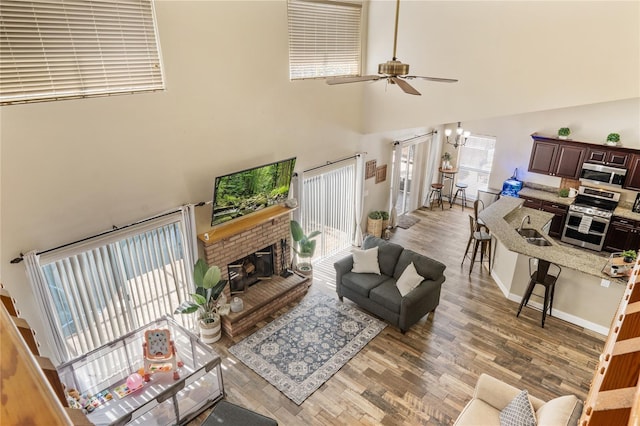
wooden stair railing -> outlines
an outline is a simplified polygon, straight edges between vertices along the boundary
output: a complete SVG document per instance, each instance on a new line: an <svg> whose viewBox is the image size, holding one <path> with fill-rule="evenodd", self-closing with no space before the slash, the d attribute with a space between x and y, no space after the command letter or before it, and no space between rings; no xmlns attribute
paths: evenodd
<svg viewBox="0 0 640 426"><path fill-rule="evenodd" d="M580 422L580 426L621 425L640 426L640 258L636 263L611 326L609 334L592 381L590 390L585 403L585 407Z"/></svg>
<svg viewBox="0 0 640 426"><path fill-rule="evenodd" d="M63 386L59 378L57 370L49 358L40 356L35 334L24 319L18 317L19 313L14 301L6 289L0 287L0 300L3 306L0 310L0 331L1 337L0 350L2 386L3 400L0 418L3 424L89 425L91 424L81 410L68 408Z"/></svg>

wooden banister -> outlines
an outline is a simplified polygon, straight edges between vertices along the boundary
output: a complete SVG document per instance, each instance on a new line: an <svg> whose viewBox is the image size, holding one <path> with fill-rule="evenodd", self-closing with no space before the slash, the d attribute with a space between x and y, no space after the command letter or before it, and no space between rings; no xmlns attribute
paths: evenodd
<svg viewBox="0 0 640 426"><path fill-rule="evenodd" d="M608 337L605 343L603 352L598 363L580 422L580 426L598 426L619 425L640 426L640 270L640 258L634 267L617 311L613 319Z"/></svg>

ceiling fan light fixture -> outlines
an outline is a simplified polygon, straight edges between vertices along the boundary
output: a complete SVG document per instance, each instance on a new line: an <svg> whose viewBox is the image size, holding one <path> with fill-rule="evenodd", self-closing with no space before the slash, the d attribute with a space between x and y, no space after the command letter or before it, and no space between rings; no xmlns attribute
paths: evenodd
<svg viewBox="0 0 640 426"><path fill-rule="evenodd" d="M378 73L381 74L389 75L393 76L404 75L408 74L409 70L409 64L405 64L401 62L396 60L391 60L393 61L388 61L384 63L379 64L378 69Z"/></svg>

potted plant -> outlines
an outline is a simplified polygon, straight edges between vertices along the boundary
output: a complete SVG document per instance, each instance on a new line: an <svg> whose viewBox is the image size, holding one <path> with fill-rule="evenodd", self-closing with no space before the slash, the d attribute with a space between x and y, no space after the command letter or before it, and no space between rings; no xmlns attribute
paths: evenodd
<svg viewBox="0 0 640 426"><path fill-rule="evenodd" d="M218 266L213 266L209 267L203 259L199 259L194 266L193 276L196 287L196 292L190 295L193 300L186 300L179 305L173 313L188 314L197 312L201 339L205 343L212 343L218 341L221 336L221 324L220 315L226 315L229 311L229 304L219 303L223 290L227 283L227 280L222 280L220 270Z"/></svg>
<svg viewBox="0 0 640 426"><path fill-rule="evenodd" d="M620 135L617 133L611 133L607 135L606 144L609 145L618 145L620 141Z"/></svg>
<svg viewBox="0 0 640 426"><path fill-rule="evenodd" d="M382 221L381 226L383 231L389 227L389 212L385 211L379 211Z"/></svg>
<svg viewBox="0 0 640 426"><path fill-rule="evenodd" d="M316 246L316 241L312 239L321 234L320 231L312 231L309 235L305 235L301 225L297 221L293 220L290 223L291 234L294 242L293 249L298 256L298 260L296 264L296 269L303 274L310 274L312 271L311 259L314 254Z"/></svg>
<svg viewBox="0 0 640 426"><path fill-rule="evenodd" d="M367 227L367 233L374 236L378 237L382 237L382 215L380 211L372 211L368 214Z"/></svg>
<svg viewBox="0 0 640 426"><path fill-rule="evenodd" d="M560 188L558 192L558 196L562 198L565 198L569 196L569 192L570 192L568 188Z"/></svg>
<svg viewBox="0 0 640 426"><path fill-rule="evenodd" d="M571 133L570 128L566 127L563 127L558 130L558 138L560 139L564 139L566 140L570 134Z"/></svg>
<svg viewBox="0 0 640 426"><path fill-rule="evenodd" d="M442 166L443 169L451 169L452 167L450 162L452 157L451 158L451 154L448 152L444 152L442 156L443 161Z"/></svg>
<svg viewBox="0 0 640 426"><path fill-rule="evenodd" d="M637 255L635 250L626 250L621 253L621 254L623 258L624 262L629 263L634 262L636 258Z"/></svg>

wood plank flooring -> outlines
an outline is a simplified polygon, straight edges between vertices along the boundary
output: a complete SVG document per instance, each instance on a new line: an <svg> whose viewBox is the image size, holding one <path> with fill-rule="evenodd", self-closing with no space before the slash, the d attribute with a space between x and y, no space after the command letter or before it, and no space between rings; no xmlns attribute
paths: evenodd
<svg viewBox="0 0 640 426"><path fill-rule="evenodd" d="M252 329L232 339L225 337L213 346L223 359L223 376L227 400L276 419L282 425L451 425L471 397L478 377L483 371L515 386L528 389L530 394L546 400L567 393L573 393L582 399L586 397L598 358L602 350L605 337L553 317L547 317L544 329L540 327L540 312L526 307L518 319L514 316L519 305L504 297L486 269L475 265L472 275L468 275L468 260L460 267L469 232L468 217L472 210L455 206L451 209L420 210L410 214L421 220L409 229L397 229L392 235L392 241L436 259L447 265L440 303L435 315L424 318L403 335L394 326L388 326L347 364L300 406L293 403L262 378L228 353L228 347L265 325L263 321ZM332 260L316 267L311 291L322 291L335 297ZM208 416L206 411L189 424L198 425ZM272 319L291 309L291 305L273 314Z"/></svg>

